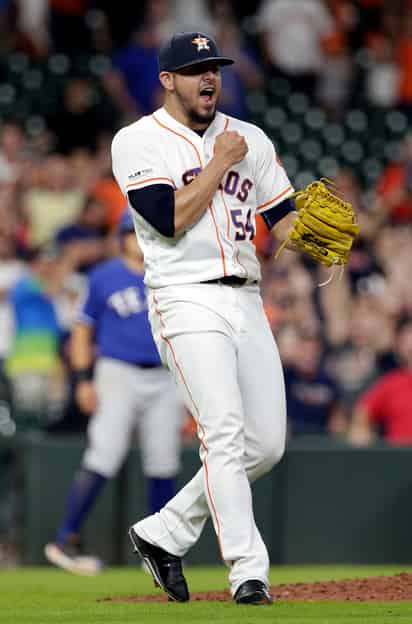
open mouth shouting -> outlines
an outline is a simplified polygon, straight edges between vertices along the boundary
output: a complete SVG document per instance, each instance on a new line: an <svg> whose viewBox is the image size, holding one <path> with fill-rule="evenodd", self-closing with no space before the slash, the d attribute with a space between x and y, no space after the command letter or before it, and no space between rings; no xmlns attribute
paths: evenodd
<svg viewBox="0 0 412 624"><path fill-rule="evenodd" d="M214 102L215 98L215 88L212 86L206 86L200 89L200 101L207 106L212 106Z"/></svg>

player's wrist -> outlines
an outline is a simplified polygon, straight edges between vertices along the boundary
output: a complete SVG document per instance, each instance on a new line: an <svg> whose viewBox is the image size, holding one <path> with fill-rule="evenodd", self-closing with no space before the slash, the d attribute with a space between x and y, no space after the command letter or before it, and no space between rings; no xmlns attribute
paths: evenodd
<svg viewBox="0 0 412 624"><path fill-rule="evenodd" d="M73 384L76 386L83 382L91 382L93 377L93 369L91 366L72 370L71 376Z"/></svg>
<svg viewBox="0 0 412 624"><path fill-rule="evenodd" d="M225 154L221 153L215 153L211 161L210 162L215 164L218 168L222 175L228 171L232 165L233 164L229 158Z"/></svg>
<svg viewBox="0 0 412 624"><path fill-rule="evenodd" d="M288 238L294 226L295 220L298 215L297 211L293 210L286 215L273 226L271 230L272 234L277 241L281 242Z"/></svg>

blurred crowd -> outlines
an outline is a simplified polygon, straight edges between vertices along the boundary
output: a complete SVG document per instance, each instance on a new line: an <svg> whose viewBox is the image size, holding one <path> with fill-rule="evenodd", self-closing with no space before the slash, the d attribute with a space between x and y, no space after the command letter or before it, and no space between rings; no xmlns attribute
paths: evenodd
<svg viewBox="0 0 412 624"><path fill-rule="evenodd" d="M4 0L0 1L0 237L0 436L12 436L18 427L40 426L52 432L85 430L85 421L73 401L68 346L79 304L87 289L87 275L99 262L117 253L116 226L126 204L111 174L110 145L113 134L122 125L152 111L161 104L156 61L159 45L175 31L199 29L215 37L223 54L236 58L235 66L223 69L222 111L247 120L252 118L250 94L276 98L272 84L287 85L288 97L301 93L324 115L327 123L339 124L350 109L398 113L402 122L395 148L386 152L374 176L362 176L355 160L338 161L332 176L344 197L354 205L361 227L348 267L331 275L329 271L287 250L274 262L275 243L259 221L256 245L262 263L264 304L285 365L290 437L308 434L341 436L358 445L376 438L360 435L352 419L365 392L377 381L406 365L412 370L412 348L402 349L399 333L412 314L412 283L408 276L412 262L412 133L408 133L412 114L412 2L405 0L269 0L236 2L227 0L150 0L135 4L88 0ZM390 441L412 443L412 426L393 440L386 416L375 422L375 434ZM299 172L290 171L283 163L296 184ZM371 141L370 135L364 134L361 141Z"/></svg>

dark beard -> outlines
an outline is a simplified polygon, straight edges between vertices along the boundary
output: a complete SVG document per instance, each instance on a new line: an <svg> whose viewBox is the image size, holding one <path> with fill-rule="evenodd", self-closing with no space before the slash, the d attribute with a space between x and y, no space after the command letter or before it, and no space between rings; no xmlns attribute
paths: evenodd
<svg viewBox="0 0 412 624"><path fill-rule="evenodd" d="M196 111L192 110L187 111L187 113L191 121L195 124L209 124L214 120L216 113L216 109L215 109L208 115L199 115Z"/></svg>
<svg viewBox="0 0 412 624"><path fill-rule="evenodd" d="M186 105L185 100L177 90L176 95L180 101L182 106L190 120L193 124L200 125L208 126L214 120L216 113L216 108L209 114L204 115L200 115L194 110L190 108Z"/></svg>

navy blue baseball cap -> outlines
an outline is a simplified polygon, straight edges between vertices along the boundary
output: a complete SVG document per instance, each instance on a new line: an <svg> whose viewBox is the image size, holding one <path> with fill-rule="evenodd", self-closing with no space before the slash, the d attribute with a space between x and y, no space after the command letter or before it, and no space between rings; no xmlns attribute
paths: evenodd
<svg viewBox="0 0 412 624"><path fill-rule="evenodd" d="M131 215L130 210L127 208L121 216L119 221L117 230L119 234L126 234L130 232L134 232L135 231L133 219Z"/></svg>
<svg viewBox="0 0 412 624"><path fill-rule="evenodd" d="M234 60L220 55L215 41L210 37L202 33L196 32L181 32L176 34L160 49L158 60L160 72L165 71L175 72L181 69L209 61L215 61L221 66L234 64Z"/></svg>

